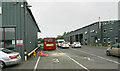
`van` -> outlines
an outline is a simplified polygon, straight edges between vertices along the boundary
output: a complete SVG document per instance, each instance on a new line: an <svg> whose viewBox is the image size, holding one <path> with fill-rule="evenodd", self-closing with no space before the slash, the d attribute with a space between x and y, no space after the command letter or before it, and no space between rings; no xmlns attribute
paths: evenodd
<svg viewBox="0 0 120 71"><path fill-rule="evenodd" d="M65 42L64 39L61 39L57 40L56 44L57 42L57 47L61 47L63 42Z"/></svg>

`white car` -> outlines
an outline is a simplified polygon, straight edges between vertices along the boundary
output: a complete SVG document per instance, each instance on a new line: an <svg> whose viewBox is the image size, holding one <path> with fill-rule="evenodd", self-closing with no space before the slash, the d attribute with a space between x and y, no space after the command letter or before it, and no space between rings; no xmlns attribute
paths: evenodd
<svg viewBox="0 0 120 71"><path fill-rule="evenodd" d="M63 42L61 46L61 48L69 48L69 46L70 46L68 42Z"/></svg>
<svg viewBox="0 0 120 71"><path fill-rule="evenodd" d="M79 47L77 48L81 48L81 46L80 42L74 42L71 47L74 48Z"/></svg>
<svg viewBox="0 0 120 71"><path fill-rule="evenodd" d="M0 48L0 68L4 68L6 66L17 64L21 61L21 57L19 53L18 52L14 52L10 50L4 48Z"/></svg>
<svg viewBox="0 0 120 71"><path fill-rule="evenodd" d="M60 47L61 47L63 42L66 42L62 39L58 39L60 40L57 40L57 46Z"/></svg>

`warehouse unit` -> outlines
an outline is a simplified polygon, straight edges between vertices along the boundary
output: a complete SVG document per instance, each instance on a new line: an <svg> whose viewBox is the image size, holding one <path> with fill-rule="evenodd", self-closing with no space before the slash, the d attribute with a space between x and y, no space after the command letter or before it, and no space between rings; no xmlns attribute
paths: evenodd
<svg viewBox="0 0 120 71"><path fill-rule="evenodd" d="M113 44L118 43L118 24L120 21L106 21L102 23L102 33L101 31L102 35L103 43L104 46L108 46L109 44Z"/></svg>
<svg viewBox="0 0 120 71"><path fill-rule="evenodd" d="M0 26L1 24L0 29L1 29L0 32L1 35L0 40L0 46L4 48L6 48L19 52L21 55L23 59L24 57L24 51L28 51L26 52L29 53L34 49L37 47L37 33L41 31L40 30L37 24L31 11L28 7L30 7L27 2L1 2L0 5L1 3L1 7L2 13L0 15L0 20L2 20L2 22L0 22Z"/></svg>
<svg viewBox="0 0 120 71"><path fill-rule="evenodd" d="M118 3L118 20L120 20L120 0ZM120 42L120 22L118 25L118 37L119 35L118 39L119 44Z"/></svg>
<svg viewBox="0 0 120 71"><path fill-rule="evenodd" d="M114 20L110 21L104 21L96 22L81 28L66 34L65 36L64 34L64 39L67 41L71 40L70 41L71 43L75 41L78 42L82 43L82 44L95 46L98 45L102 45L106 46L111 45L117 43L118 43L118 25L119 21L117 20ZM74 41L72 38L73 37L76 39ZM73 36L74 34L76 36Z"/></svg>

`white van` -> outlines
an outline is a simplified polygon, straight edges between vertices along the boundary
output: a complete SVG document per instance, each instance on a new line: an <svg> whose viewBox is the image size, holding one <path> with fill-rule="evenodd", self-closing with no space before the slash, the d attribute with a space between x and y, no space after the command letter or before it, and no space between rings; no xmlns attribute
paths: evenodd
<svg viewBox="0 0 120 71"><path fill-rule="evenodd" d="M57 40L57 46L60 47L61 47L63 42L65 42L64 39L61 39Z"/></svg>

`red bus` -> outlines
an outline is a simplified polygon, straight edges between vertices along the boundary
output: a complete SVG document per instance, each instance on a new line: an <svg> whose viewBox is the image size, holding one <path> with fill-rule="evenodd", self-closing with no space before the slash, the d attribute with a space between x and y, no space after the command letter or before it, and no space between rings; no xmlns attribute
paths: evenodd
<svg viewBox="0 0 120 71"><path fill-rule="evenodd" d="M48 37L44 38L43 42L44 44L44 49L56 49L56 38L54 37Z"/></svg>

